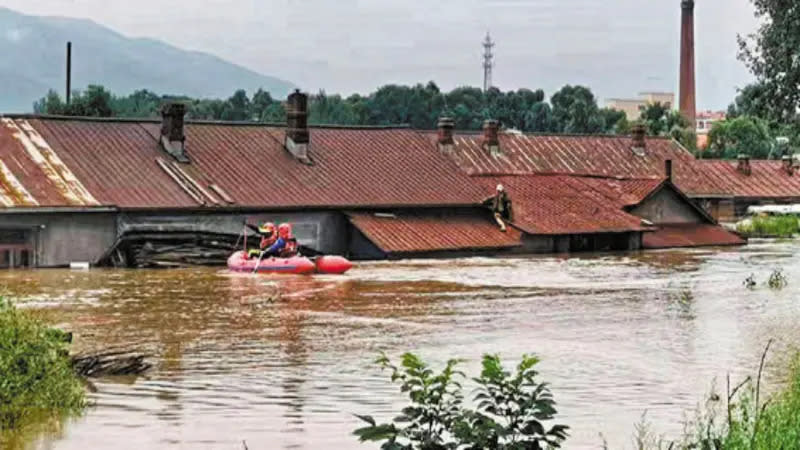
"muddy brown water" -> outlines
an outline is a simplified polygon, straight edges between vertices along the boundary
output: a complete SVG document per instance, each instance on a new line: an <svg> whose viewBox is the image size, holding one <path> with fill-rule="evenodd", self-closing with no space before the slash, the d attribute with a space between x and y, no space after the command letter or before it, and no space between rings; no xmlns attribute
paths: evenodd
<svg viewBox="0 0 800 450"><path fill-rule="evenodd" d="M405 403L396 386L372 362L381 349L394 357L411 350L438 365L452 357L468 358L467 370L476 371L481 354L495 351L512 362L525 352L540 355L542 378L551 381L561 420L573 428L565 448L600 448L603 435L612 449L630 447L634 425L645 411L654 428L670 437L679 434L685 417L711 388L714 378L721 387L729 370L737 378L753 372L768 338L777 339L771 367L778 367L785 349L800 343L800 243L760 241L746 247L585 256L360 263L349 275L338 277L276 277L233 274L217 269L158 271L93 270L86 272L52 270L0 273L0 285L28 308L37 308L77 335L77 348L133 346L155 353L156 368L144 377L97 380L90 398L94 404L83 417L70 420L54 431L27 438L27 448L82 450L87 448L142 449L241 449L244 440L250 449L378 448L357 442L350 432L359 425L355 412L389 419ZM774 268L782 268L791 281L787 288L775 292L762 284L752 291L742 289L742 281L751 273L763 284Z"/></svg>

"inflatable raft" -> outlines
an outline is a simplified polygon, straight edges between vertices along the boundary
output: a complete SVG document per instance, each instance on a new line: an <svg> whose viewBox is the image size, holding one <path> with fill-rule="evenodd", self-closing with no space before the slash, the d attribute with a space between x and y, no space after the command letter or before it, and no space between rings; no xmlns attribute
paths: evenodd
<svg viewBox="0 0 800 450"><path fill-rule="evenodd" d="M237 251L229 257L227 263L229 270L244 272L300 274L318 273L323 274L342 274L352 268L352 263L345 258L338 256L322 256L311 258L300 256L295 256L287 258L278 258L274 257L262 258L260 262L257 258L247 258L244 251Z"/></svg>

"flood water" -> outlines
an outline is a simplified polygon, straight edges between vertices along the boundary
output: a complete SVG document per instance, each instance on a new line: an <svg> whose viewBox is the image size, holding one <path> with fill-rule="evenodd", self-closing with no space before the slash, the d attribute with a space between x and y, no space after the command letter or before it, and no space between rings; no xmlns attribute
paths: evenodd
<svg viewBox="0 0 800 450"><path fill-rule="evenodd" d="M583 256L388 262L359 264L349 275L338 277L275 277L234 274L218 269L159 271L122 271L116 270L7 272L0 274L0 284L27 307L41 309L65 328L75 332L77 348L134 347L155 353L156 368L141 378L99 379L90 398L95 405L82 417L68 421L59 431L29 439L28 448L82 450L87 448L142 449L241 449L244 440L250 449L378 448L357 442L350 432L359 425L354 412L389 419L405 402L399 391L372 362L380 350L394 357L412 350L438 366L451 357L469 358L466 368L475 374L482 353L499 353L511 363L525 352L541 356L541 378L551 382L561 421L573 427L565 448L601 448L603 434L611 448L630 448L633 426L645 411L657 430L673 437L681 431L685 415L704 399L715 377L722 389L727 371L738 377L754 372L765 343L775 337L773 368L780 369L783 350L800 342L800 243L761 241L742 248L693 250ZM776 292L761 284L753 291L742 289L742 282L751 272L763 284L774 268L782 268L789 278L789 287Z"/></svg>

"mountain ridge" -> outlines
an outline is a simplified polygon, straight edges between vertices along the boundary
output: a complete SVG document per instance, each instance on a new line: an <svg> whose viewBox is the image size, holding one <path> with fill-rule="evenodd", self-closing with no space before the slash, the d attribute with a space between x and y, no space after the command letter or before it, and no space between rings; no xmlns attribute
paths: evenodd
<svg viewBox="0 0 800 450"><path fill-rule="evenodd" d="M0 34L4 56L0 60L0 112L21 113L32 111L33 103L53 88L63 96L65 87L65 48L67 40L73 42L72 63L72 89L83 89L90 84L102 85L117 95L126 95L140 89L147 89L160 94L183 95L199 98L227 98L237 89L244 89L251 93L261 87L277 98L283 97L294 87L292 83L273 76L269 76L230 62L218 56L200 51L182 49L160 40L148 37L130 37L88 19L72 18L57 16L36 16L23 14L0 6Z"/></svg>

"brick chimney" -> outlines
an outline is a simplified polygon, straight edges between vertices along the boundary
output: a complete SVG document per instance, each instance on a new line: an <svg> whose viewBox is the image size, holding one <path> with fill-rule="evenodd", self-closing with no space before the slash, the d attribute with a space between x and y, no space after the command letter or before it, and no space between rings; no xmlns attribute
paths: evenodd
<svg viewBox="0 0 800 450"><path fill-rule="evenodd" d="M749 176L751 173L750 159L749 155L743 154L739 154L737 157L737 169L739 172Z"/></svg>
<svg viewBox="0 0 800 450"><path fill-rule="evenodd" d="M644 124L638 123L632 126L631 132L632 144L632 149L634 153L640 156L644 156L646 149L646 129Z"/></svg>
<svg viewBox="0 0 800 450"><path fill-rule="evenodd" d="M297 159L308 164L312 163L309 157L310 136L308 126L308 96L297 89L288 96L287 109L287 127L285 141L285 148Z"/></svg>
<svg viewBox="0 0 800 450"><path fill-rule="evenodd" d="M499 128L500 126L499 121L490 119L485 121L483 125L483 138L482 147L489 152L490 155L494 156L498 156L501 154L499 136Z"/></svg>
<svg viewBox="0 0 800 450"><path fill-rule="evenodd" d="M445 153L450 153L453 151L454 143L454 119L447 117L440 117L437 126L437 140L440 150Z"/></svg>
<svg viewBox="0 0 800 450"><path fill-rule="evenodd" d="M671 159L667 159L666 161L665 159L665 176L668 181L672 182L673 176L673 166L672 161Z"/></svg>
<svg viewBox="0 0 800 450"><path fill-rule="evenodd" d="M180 162L189 162L185 149L184 117L186 113L186 104L175 102L171 102L162 105L161 112L162 120L160 142L163 149Z"/></svg>
<svg viewBox="0 0 800 450"><path fill-rule="evenodd" d="M689 122L692 127L696 127L696 95L695 72L695 54L694 31L694 10L695 4L694 0L681 0L681 36L680 65L679 108L681 113Z"/></svg>

